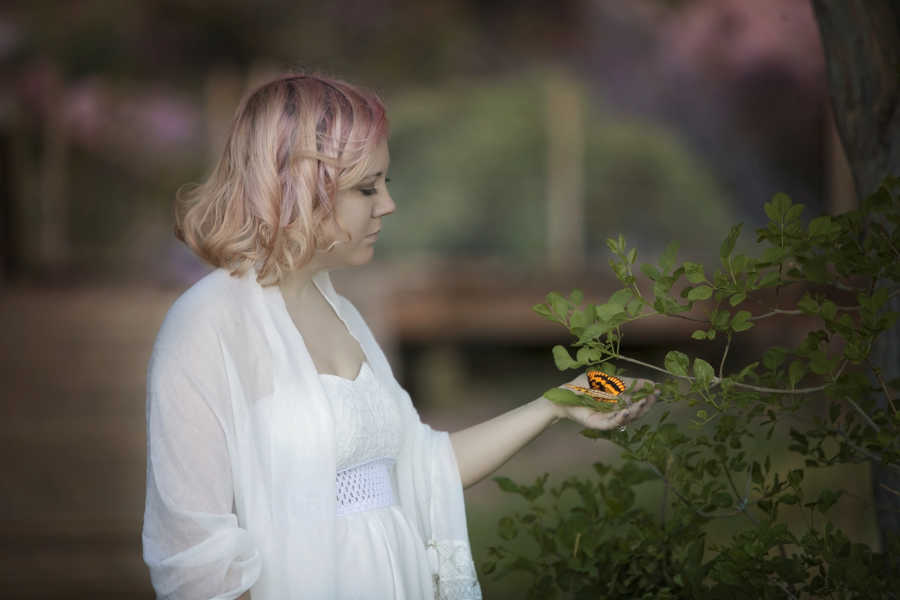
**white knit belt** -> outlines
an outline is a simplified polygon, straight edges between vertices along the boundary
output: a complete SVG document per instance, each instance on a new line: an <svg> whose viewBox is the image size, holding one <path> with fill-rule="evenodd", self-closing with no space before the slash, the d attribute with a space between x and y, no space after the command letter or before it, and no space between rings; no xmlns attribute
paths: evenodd
<svg viewBox="0 0 900 600"><path fill-rule="evenodd" d="M380 458L352 467L337 472L336 477L337 500L336 513L338 517L355 513L389 506L397 504L392 478L392 472L396 460L389 458Z"/></svg>

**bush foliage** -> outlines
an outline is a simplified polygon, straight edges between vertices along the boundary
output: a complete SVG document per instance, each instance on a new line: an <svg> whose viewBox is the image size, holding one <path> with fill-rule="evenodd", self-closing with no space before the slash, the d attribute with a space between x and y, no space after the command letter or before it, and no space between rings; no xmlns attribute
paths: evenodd
<svg viewBox="0 0 900 600"><path fill-rule="evenodd" d="M550 489L545 474L528 486L497 477L501 489L525 498L528 508L499 520L500 546L492 548L482 571L497 576L520 570L533 575L532 598L895 598L900 585L900 542L890 538L880 551L853 541L833 521L844 490L828 487L811 492L806 473L835 465L876 462L900 470L900 415L894 395L899 381L886 381L870 356L874 339L893 326L899 314L888 310L890 299L900 294L899 178L890 178L854 212L802 221L803 207L781 193L764 205L769 224L758 231L755 256L734 251L742 227L733 227L720 246L721 266L710 274L700 263L677 261L677 244L670 244L657 263L640 265L647 284L635 277L637 249L628 247L622 236L608 241L611 268L623 286L602 304L585 303L582 292L552 293L534 311L568 329L575 338L570 348L555 346L552 354L560 371L595 366L614 374L629 364L655 372L660 400L652 413L622 431L581 431L588 438L608 440L620 447L624 461L618 468L596 463L594 479L571 478ZM695 327L691 337L720 351L714 363L673 349L658 366L622 353L622 327L631 321L662 316L690 320ZM768 319L801 319L808 332L795 347L769 346L750 364L731 366L729 356L751 329ZM663 489L658 507L643 507L637 501L644 483L658 481ZM557 387L546 394L554 402L584 404L591 400ZM720 519L729 519L734 532L724 541L715 541L709 531ZM678 427L670 418L671 411L690 410L691 422ZM796 463L783 467L785 455L796 457Z"/></svg>

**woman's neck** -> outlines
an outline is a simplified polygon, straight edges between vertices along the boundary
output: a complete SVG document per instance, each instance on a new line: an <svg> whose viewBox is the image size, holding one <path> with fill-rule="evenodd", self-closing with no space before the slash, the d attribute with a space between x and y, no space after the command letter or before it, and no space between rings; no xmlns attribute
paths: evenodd
<svg viewBox="0 0 900 600"><path fill-rule="evenodd" d="M300 306L307 303L306 300L310 294L316 292L315 284L313 282L313 277L318 273L323 270L323 266L315 264L316 261L311 261L299 269L283 273L278 285L285 301L288 306Z"/></svg>

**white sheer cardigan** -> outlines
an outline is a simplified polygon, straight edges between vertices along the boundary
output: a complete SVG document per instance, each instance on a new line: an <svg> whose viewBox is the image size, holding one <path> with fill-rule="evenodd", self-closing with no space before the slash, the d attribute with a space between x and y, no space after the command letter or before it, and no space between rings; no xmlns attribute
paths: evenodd
<svg viewBox="0 0 900 600"><path fill-rule="evenodd" d="M252 269L238 278L219 268L192 286L171 306L156 340L148 368L147 403L148 444L146 501L142 536L143 553L157 597L178 600L235 599L250 588L253 600L326 599L332 597L337 576L353 576L336 573L335 520L335 444L333 416L305 343L291 320L278 286L260 286ZM335 292L327 272L320 272L313 281L361 346L378 381L390 389L406 420L403 448L396 462L400 507L426 544L438 598L481 598L468 539L461 481L449 437L421 423L407 393L398 385L380 348L355 307Z"/></svg>

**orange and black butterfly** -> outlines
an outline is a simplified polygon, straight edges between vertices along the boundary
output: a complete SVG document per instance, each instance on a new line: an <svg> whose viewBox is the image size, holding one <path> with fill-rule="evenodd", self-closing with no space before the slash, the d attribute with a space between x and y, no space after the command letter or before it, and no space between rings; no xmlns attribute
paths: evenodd
<svg viewBox="0 0 900 600"><path fill-rule="evenodd" d="M568 384L565 384L564 387L581 394L589 396L594 399L609 403L618 403L618 397L626 388L625 383L617 377L610 375L598 370L588 370L586 375L589 383L589 387L585 387Z"/></svg>

